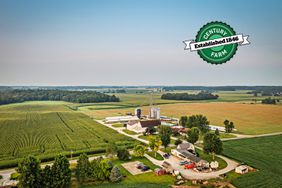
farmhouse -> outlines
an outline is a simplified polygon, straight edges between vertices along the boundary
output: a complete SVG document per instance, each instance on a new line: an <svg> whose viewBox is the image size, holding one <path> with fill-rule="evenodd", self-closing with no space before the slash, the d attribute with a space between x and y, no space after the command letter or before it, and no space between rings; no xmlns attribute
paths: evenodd
<svg viewBox="0 0 282 188"><path fill-rule="evenodd" d="M141 133L145 132L147 128L152 128L161 124L160 120L143 120L139 121L133 120L128 122L126 127L128 128L126 129L133 131L137 133Z"/></svg>
<svg viewBox="0 0 282 188"><path fill-rule="evenodd" d="M138 120L140 119L136 116L117 116L113 117L106 117L105 119L105 123L110 123L108 124L115 123L126 123L130 121Z"/></svg>
<svg viewBox="0 0 282 188"><path fill-rule="evenodd" d="M189 143L182 143L184 144L179 144L176 149L171 150L171 153L177 157L192 162L196 163L197 166L209 166L209 163L206 161L200 158L195 155L195 148L193 144Z"/></svg>

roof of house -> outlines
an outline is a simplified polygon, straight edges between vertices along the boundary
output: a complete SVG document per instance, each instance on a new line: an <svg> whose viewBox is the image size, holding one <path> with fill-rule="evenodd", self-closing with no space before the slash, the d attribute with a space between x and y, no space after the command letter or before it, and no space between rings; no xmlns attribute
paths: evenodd
<svg viewBox="0 0 282 188"><path fill-rule="evenodd" d="M191 143L182 143L178 145L177 148L177 149L184 150L190 149L191 147L194 148L193 144Z"/></svg>
<svg viewBox="0 0 282 188"><path fill-rule="evenodd" d="M134 120L132 120L128 122L127 125L131 125L130 126L135 124L139 122L140 121Z"/></svg>
<svg viewBox="0 0 282 188"><path fill-rule="evenodd" d="M137 116L116 116L114 117L106 117L105 120L106 122L110 122L123 121L140 120L139 119Z"/></svg>
<svg viewBox="0 0 282 188"><path fill-rule="evenodd" d="M239 165L241 166L236 167L236 169L242 171L248 169L248 166L244 165Z"/></svg>
<svg viewBox="0 0 282 188"><path fill-rule="evenodd" d="M207 161L203 160L200 158L196 156L190 152L186 150L177 149L177 151L181 153L182 155L188 159L190 159L192 161L197 163L201 161L201 162L205 162Z"/></svg>
<svg viewBox="0 0 282 188"><path fill-rule="evenodd" d="M161 121L159 120L147 120L145 121L140 121L141 126L144 127L152 127L157 126L161 124Z"/></svg>

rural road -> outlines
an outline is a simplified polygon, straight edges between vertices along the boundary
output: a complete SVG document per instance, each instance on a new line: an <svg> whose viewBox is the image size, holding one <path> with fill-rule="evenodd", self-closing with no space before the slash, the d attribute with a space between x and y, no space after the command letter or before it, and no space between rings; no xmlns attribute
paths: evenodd
<svg viewBox="0 0 282 188"><path fill-rule="evenodd" d="M227 165L227 167L223 169L217 171L205 172L197 172L193 170L189 169L184 169L184 167L180 165L179 166L180 159L174 156L170 156L169 159L167 159L160 161L153 158L146 154L145 153L145 157L150 160L150 161L156 165L161 166L164 161L168 162L172 167L175 170L179 171L182 176L187 179L191 179L196 180L194 179L201 180L215 178L219 177L221 175L231 171L235 169L238 165L238 163L223 156L216 155L226 161ZM157 152L162 155L164 154L164 152L160 151Z"/></svg>
<svg viewBox="0 0 282 188"><path fill-rule="evenodd" d="M269 136L282 135L282 132L277 132L275 133L271 133L256 135L246 135L240 134L230 133L232 134L236 136L237 137L231 138L224 138L220 140L224 141L233 140L237 140L247 138L253 138L264 137Z"/></svg>

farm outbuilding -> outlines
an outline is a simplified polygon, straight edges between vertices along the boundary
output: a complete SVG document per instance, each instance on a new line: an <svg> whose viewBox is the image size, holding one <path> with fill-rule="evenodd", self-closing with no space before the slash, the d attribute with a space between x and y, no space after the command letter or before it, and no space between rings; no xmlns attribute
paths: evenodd
<svg viewBox="0 0 282 188"><path fill-rule="evenodd" d="M235 168L235 172L240 174L244 174L248 172L248 166L244 165L241 165Z"/></svg>
<svg viewBox="0 0 282 188"><path fill-rule="evenodd" d="M110 123L108 124L113 123L126 123L130 121L138 120L140 119L136 116L132 116L128 115L130 116L122 116L106 117L105 119L105 123Z"/></svg>
<svg viewBox="0 0 282 188"><path fill-rule="evenodd" d="M155 127L161 124L160 120L143 120L139 121L130 121L128 122L126 127L128 128L126 129L133 131L137 133L142 133L146 131L146 129Z"/></svg>

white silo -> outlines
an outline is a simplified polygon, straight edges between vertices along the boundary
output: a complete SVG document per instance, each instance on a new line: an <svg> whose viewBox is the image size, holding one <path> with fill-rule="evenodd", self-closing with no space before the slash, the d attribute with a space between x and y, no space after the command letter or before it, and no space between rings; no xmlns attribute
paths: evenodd
<svg viewBox="0 0 282 188"><path fill-rule="evenodd" d="M160 119L160 108L158 107L152 107L150 110L150 118L155 119Z"/></svg>

